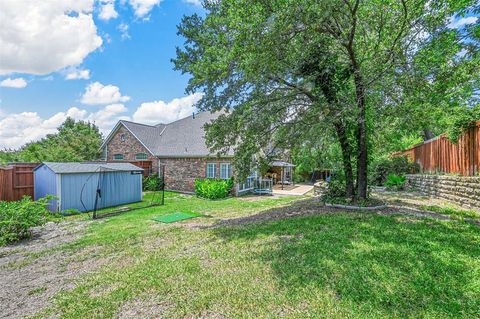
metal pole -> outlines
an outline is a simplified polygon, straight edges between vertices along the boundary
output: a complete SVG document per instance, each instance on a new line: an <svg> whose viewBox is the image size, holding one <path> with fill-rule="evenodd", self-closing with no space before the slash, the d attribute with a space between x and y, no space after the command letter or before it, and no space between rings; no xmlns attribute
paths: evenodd
<svg viewBox="0 0 480 319"><path fill-rule="evenodd" d="M162 200L161 205L164 205L165 187L165 165L162 165Z"/></svg>
<svg viewBox="0 0 480 319"><path fill-rule="evenodd" d="M284 187L284 168L282 165L281 176L281 186L282 184L281 188L283 191Z"/></svg>

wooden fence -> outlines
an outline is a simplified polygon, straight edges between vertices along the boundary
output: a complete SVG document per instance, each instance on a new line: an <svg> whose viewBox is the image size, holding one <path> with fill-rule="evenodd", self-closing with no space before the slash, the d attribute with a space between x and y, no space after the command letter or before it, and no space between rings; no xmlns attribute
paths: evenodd
<svg viewBox="0 0 480 319"><path fill-rule="evenodd" d="M477 121L475 126L465 131L456 144L449 141L444 134L438 137L415 146L405 151L396 153L395 155L401 155L409 157L413 161L419 164L422 172L435 173L450 173L459 174L465 176L472 176L480 174L480 121Z"/></svg>
<svg viewBox="0 0 480 319"><path fill-rule="evenodd" d="M20 199L24 196L34 197L34 184L33 169L39 164L33 163L17 163L4 167L0 167L0 201L15 201Z"/></svg>

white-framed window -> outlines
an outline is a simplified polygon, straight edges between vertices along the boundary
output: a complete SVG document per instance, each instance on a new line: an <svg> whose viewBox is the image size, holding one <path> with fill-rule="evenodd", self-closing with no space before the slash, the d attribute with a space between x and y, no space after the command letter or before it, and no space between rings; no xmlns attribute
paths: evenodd
<svg viewBox="0 0 480 319"><path fill-rule="evenodd" d="M206 172L206 178L216 178L216 163L207 163Z"/></svg>
<svg viewBox="0 0 480 319"><path fill-rule="evenodd" d="M122 154L114 154L113 157L114 160L124 160L124 155Z"/></svg>
<svg viewBox="0 0 480 319"><path fill-rule="evenodd" d="M231 176L232 178L232 172L231 163L221 163L220 166L220 178L223 179L229 179Z"/></svg>
<svg viewBox="0 0 480 319"><path fill-rule="evenodd" d="M120 137L121 141L125 141L126 139L126 134L121 134Z"/></svg>
<svg viewBox="0 0 480 319"><path fill-rule="evenodd" d="M146 160L148 159L148 155L145 153L138 153L135 155L135 159L138 160Z"/></svg>

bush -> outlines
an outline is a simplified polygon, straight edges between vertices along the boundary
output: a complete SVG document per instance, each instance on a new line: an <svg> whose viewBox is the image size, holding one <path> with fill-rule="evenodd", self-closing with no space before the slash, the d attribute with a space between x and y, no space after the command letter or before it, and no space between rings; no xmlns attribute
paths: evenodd
<svg viewBox="0 0 480 319"><path fill-rule="evenodd" d="M224 180L225 179L195 179L195 191L196 195L203 198L212 199L219 199L228 197L230 195L234 185L232 178Z"/></svg>
<svg viewBox="0 0 480 319"><path fill-rule="evenodd" d="M161 189L162 189L163 185L162 180L158 175L159 174L154 174L143 178L142 186L144 191L157 191Z"/></svg>
<svg viewBox="0 0 480 319"><path fill-rule="evenodd" d="M54 215L46 208L50 199L55 198L52 196L48 196L33 202L29 197L25 197L21 200L12 202L0 201L0 246L22 239L30 237L30 228L36 226L42 225L50 218Z"/></svg>
<svg viewBox="0 0 480 319"><path fill-rule="evenodd" d="M389 159L384 159L372 164L373 171L371 175L370 183L377 186L381 186L385 184L388 176L392 174L400 176L407 174L418 172L419 170L418 164L410 162L408 158L404 156L400 157L396 157Z"/></svg>
<svg viewBox="0 0 480 319"><path fill-rule="evenodd" d="M404 189L405 184L406 180L405 176L401 176L393 174L391 174L387 176L387 179L384 185L388 188L392 190L400 190Z"/></svg>
<svg viewBox="0 0 480 319"><path fill-rule="evenodd" d="M345 191L346 185L344 180L338 179L331 179L327 186L325 194L324 194L326 198L335 198L346 197L346 193Z"/></svg>

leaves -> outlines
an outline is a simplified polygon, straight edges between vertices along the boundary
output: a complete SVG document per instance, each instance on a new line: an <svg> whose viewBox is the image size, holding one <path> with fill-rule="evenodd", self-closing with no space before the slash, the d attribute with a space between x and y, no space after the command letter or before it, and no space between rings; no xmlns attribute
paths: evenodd
<svg viewBox="0 0 480 319"><path fill-rule="evenodd" d="M40 141L28 143L17 151L10 151L8 150L0 151L0 162L14 162L18 161L31 162L56 161L62 162L89 161L98 159L100 155L100 146L102 142L102 136L97 127L92 123L81 121L76 121L68 117L58 129L57 133L48 135Z"/></svg>

